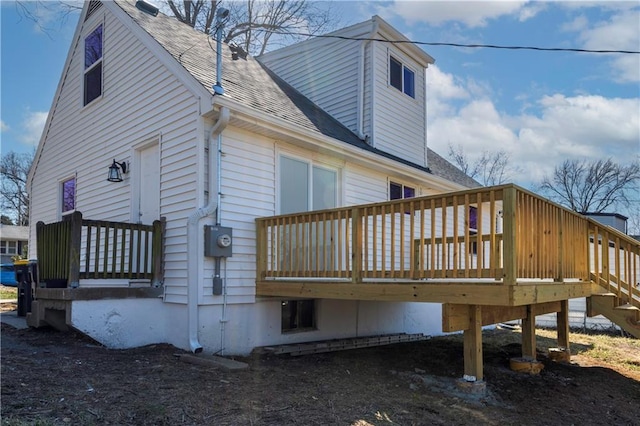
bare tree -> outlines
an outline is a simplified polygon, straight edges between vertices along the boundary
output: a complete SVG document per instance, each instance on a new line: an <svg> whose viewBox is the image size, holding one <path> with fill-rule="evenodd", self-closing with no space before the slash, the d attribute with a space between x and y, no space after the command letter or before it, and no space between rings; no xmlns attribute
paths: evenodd
<svg viewBox="0 0 640 426"><path fill-rule="evenodd" d="M76 13L81 10L83 5L81 1L55 1L57 2L38 0L39 1L25 0L16 0L15 6L20 16L34 22L44 34L47 34L51 39L53 30L50 26L51 23L56 23L61 29L71 14Z"/></svg>
<svg viewBox="0 0 640 426"><path fill-rule="evenodd" d="M30 168L33 161L35 152L27 153L16 153L12 151L1 157L0 163L0 187L1 203L4 215L12 217L14 224L23 226L28 225L29 219L29 198L26 186L27 176Z"/></svg>
<svg viewBox="0 0 640 426"><path fill-rule="evenodd" d="M461 145L455 147L449 143L448 157L452 160L454 164L470 177L477 180L485 186L492 186L501 184L507 182L518 169L509 162L510 158L509 154L503 150L492 152L485 150L479 158L471 162Z"/></svg>
<svg viewBox="0 0 640 426"><path fill-rule="evenodd" d="M540 186L541 190L553 200L579 213L600 213L612 208L629 207L634 198L638 198L638 183L640 183L640 162L636 161L628 165L620 165L612 161L612 159L594 161L580 160L566 160L560 165L556 167L551 177L545 176ZM634 193L634 197L628 196Z"/></svg>
<svg viewBox="0 0 640 426"><path fill-rule="evenodd" d="M338 21L329 8L323 7L321 3L308 0L269 0L221 1L210 0L184 1L165 0L167 5L176 19L208 34L215 32L215 16L218 7L225 6L231 11L225 29L226 34L224 38L225 43L233 42L253 55L259 55L264 53L268 47L274 44L283 45L289 44L306 38L305 34L317 34L333 29Z"/></svg>

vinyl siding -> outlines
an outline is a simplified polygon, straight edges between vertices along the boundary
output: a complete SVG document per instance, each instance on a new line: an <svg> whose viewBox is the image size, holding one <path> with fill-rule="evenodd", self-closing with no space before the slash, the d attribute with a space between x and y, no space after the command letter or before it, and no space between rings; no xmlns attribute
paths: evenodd
<svg viewBox="0 0 640 426"><path fill-rule="evenodd" d="M165 269L167 301L180 301L186 285L186 220L201 198L197 190L203 155L197 155L202 137L198 131L198 100L188 91L177 80L142 43L102 7L84 25L80 40L74 47L69 65L64 74L59 96L54 102L50 124L33 179L31 191L32 209L31 213L32 233L30 256L36 256L35 225L37 221L51 222L59 220L59 182L68 177L76 175L76 209L82 212L85 218L130 222L135 194L135 148L154 140L159 142L160 164L160 215L167 218ZM103 64L103 97L86 106L82 106L83 76L83 36L104 18ZM111 183L106 180L107 169L113 160L129 162L130 171L122 183Z"/></svg>
<svg viewBox="0 0 640 426"><path fill-rule="evenodd" d="M259 59L279 76L320 107L355 133L358 125L357 108L358 84L358 64L362 41L320 39L304 45L304 49L292 49L292 54L285 57L276 59L267 54Z"/></svg>
<svg viewBox="0 0 640 426"><path fill-rule="evenodd" d="M221 203L221 225L233 228L233 255L225 260L226 266L227 302L231 304L240 303L253 303L255 299L255 276L256 254L255 241L256 229L255 218L275 215L275 157L274 142L267 138L241 130L228 127L223 134L223 153L221 179L222 196ZM212 296L212 278L214 274L214 260L207 258L205 266L202 304L221 304L220 296Z"/></svg>
<svg viewBox="0 0 640 426"><path fill-rule="evenodd" d="M374 116L373 145L379 149L425 167L426 138L425 117L425 70L396 48L385 43L375 42L374 47L374 83L375 87ZM415 99L389 85L388 72L388 60L390 54L400 61L415 73Z"/></svg>

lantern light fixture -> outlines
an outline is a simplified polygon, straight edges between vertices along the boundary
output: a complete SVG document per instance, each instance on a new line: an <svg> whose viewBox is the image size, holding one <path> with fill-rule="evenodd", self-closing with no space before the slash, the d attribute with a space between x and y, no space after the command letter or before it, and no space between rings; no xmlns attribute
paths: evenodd
<svg viewBox="0 0 640 426"><path fill-rule="evenodd" d="M126 161L118 162L114 159L112 165L109 166L108 177L108 182L123 182L122 174L127 174L127 166Z"/></svg>

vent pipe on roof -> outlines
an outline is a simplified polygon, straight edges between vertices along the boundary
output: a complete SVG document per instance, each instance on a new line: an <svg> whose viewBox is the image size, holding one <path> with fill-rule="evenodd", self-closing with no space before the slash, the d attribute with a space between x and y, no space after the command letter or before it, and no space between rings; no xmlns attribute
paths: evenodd
<svg viewBox="0 0 640 426"><path fill-rule="evenodd" d="M229 10L224 8L218 8L216 15L216 84L213 86L214 94L219 95L224 95L224 90L221 83L222 77L222 31L224 27L225 20L229 15Z"/></svg>

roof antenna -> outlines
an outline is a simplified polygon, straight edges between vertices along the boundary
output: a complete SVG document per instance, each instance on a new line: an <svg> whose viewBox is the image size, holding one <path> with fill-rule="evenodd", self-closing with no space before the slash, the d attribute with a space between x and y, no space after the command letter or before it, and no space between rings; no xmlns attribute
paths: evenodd
<svg viewBox="0 0 640 426"><path fill-rule="evenodd" d="M216 84L213 86L214 94L219 95L224 95L224 90L221 83L222 75L222 32L224 25L224 21L229 15L229 10L225 8L218 8L216 15Z"/></svg>

